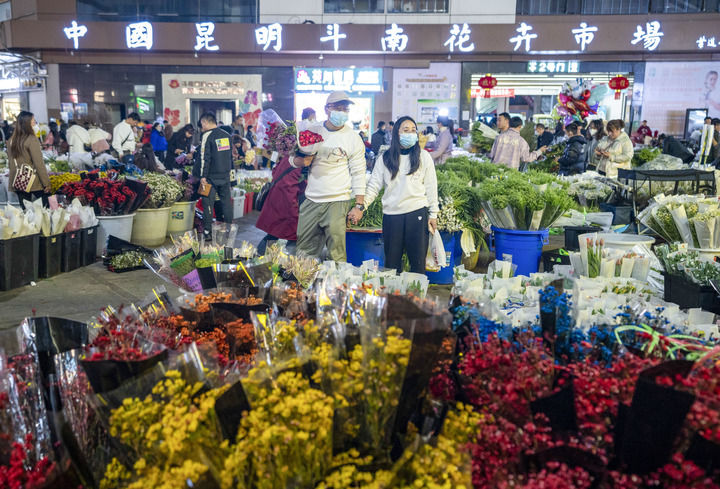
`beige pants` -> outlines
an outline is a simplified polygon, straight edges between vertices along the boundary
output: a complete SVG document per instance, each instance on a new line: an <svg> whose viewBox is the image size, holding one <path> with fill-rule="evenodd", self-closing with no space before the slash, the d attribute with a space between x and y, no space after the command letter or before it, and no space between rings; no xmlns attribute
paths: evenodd
<svg viewBox="0 0 720 489"><path fill-rule="evenodd" d="M319 258L326 245L328 250L328 259L340 262L346 262L346 243L345 239L347 215L350 209L351 201L342 201L318 203L307 199L300 205L297 235L297 250L311 256Z"/></svg>

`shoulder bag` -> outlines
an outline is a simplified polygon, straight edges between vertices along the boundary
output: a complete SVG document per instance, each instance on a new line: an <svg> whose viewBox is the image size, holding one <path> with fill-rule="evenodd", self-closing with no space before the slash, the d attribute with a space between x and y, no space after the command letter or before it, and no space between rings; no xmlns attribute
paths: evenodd
<svg viewBox="0 0 720 489"><path fill-rule="evenodd" d="M17 191L29 193L34 183L37 176L37 173L34 167L24 164L18 166L17 160L13 159L16 167L16 174L12 184L14 189Z"/></svg>
<svg viewBox="0 0 720 489"><path fill-rule="evenodd" d="M261 211L264 205L264 203L269 193L275 184L296 168L290 165L290 167L283 172L277 179L270 182L265 183L258 193L255 202L255 206L258 211Z"/></svg>

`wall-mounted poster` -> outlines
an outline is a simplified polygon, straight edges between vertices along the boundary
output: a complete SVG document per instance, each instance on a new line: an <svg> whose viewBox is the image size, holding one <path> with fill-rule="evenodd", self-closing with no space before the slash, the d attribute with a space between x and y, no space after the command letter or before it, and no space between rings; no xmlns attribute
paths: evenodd
<svg viewBox="0 0 720 489"><path fill-rule="evenodd" d="M720 117L720 62L648 62L646 66L642 110L642 119L647 120L650 127L664 133L683 136L685 126L686 110L690 108L706 108L710 117Z"/></svg>
<svg viewBox="0 0 720 489"><path fill-rule="evenodd" d="M419 123L427 124L434 123L437 115L441 113L450 117L457 123L460 101L461 63L431 63L428 69L393 69L393 119L408 115L414 118Z"/></svg>

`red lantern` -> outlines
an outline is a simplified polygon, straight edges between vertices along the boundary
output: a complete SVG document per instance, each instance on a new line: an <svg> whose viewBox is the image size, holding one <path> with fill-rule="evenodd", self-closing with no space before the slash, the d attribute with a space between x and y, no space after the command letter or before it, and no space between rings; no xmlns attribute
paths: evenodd
<svg viewBox="0 0 720 489"><path fill-rule="evenodd" d="M485 74L487 75L483 77L479 80L479 86L484 89L484 98L490 98L490 94L491 90L497 86L497 79L489 74Z"/></svg>
<svg viewBox="0 0 720 489"><path fill-rule="evenodd" d="M630 84L628 78L622 75L618 75L609 80L608 84L611 89L615 90L615 98L616 100L620 99L620 94L622 90L629 88Z"/></svg>

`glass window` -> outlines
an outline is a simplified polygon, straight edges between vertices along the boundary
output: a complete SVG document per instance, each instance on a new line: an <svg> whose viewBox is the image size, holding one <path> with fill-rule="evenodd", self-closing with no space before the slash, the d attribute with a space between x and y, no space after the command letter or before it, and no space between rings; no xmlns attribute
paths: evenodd
<svg viewBox="0 0 720 489"><path fill-rule="evenodd" d="M255 23L257 19L257 0L155 0L151 1L141 0L77 0L77 12L80 20L105 20L128 21L142 19L157 22L195 22L201 20L210 20L218 22Z"/></svg>
<svg viewBox="0 0 720 489"><path fill-rule="evenodd" d="M448 12L448 0L388 0L388 12L399 13L444 13Z"/></svg>
<svg viewBox="0 0 720 489"><path fill-rule="evenodd" d="M656 13L689 13L702 12L705 0L651 0L651 12Z"/></svg>
<svg viewBox="0 0 720 489"><path fill-rule="evenodd" d="M324 9L325 13L384 13L385 9L385 0L324 0Z"/></svg>

